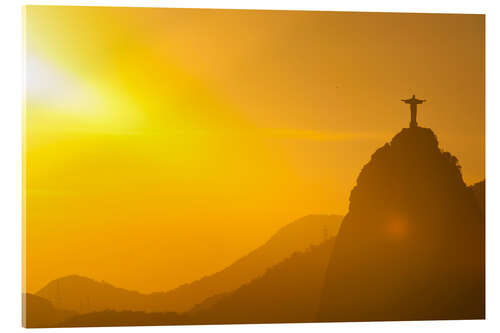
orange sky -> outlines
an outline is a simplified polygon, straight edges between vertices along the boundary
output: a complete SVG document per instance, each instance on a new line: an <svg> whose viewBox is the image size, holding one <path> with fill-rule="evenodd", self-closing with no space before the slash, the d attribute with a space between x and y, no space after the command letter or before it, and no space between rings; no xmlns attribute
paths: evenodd
<svg viewBox="0 0 500 333"><path fill-rule="evenodd" d="M165 290L219 270L262 243L280 227L304 215L313 213L346 214L349 194L359 172L374 151L409 123L409 107L399 101L413 93L429 101L419 108L418 122L436 131L442 147L458 156L467 184L484 179L484 15L444 15L311 12L28 6L25 10L26 103L25 108L25 172L27 292L35 292L51 280L69 274L78 274L112 283L117 286L146 292Z"/></svg>

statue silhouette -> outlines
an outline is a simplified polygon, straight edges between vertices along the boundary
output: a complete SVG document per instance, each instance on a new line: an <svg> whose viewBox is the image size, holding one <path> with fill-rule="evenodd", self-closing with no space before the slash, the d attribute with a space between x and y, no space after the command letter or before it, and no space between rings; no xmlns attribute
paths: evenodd
<svg viewBox="0 0 500 333"><path fill-rule="evenodd" d="M423 100L417 99L415 97L415 93L414 95L413 93L412 98L408 99L404 100L406 99L400 100L406 104L410 104L411 116L410 126L411 128L418 127L416 119L417 115L417 105L422 103L426 101L427 100Z"/></svg>

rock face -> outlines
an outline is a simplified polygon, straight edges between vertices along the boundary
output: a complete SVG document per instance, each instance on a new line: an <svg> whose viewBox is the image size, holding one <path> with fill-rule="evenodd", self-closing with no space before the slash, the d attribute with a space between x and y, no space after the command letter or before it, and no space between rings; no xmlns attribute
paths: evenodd
<svg viewBox="0 0 500 333"><path fill-rule="evenodd" d="M326 274L325 284L318 317L319 321L356 321L484 318L484 219L471 188L467 187L463 180L457 159L449 153L440 151L436 137L431 129L416 127L404 129L393 138L391 142L378 149L361 171L350 198L350 207L339 231Z"/></svg>
<svg viewBox="0 0 500 333"><path fill-rule="evenodd" d="M485 180L478 182L471 186L472 189L476 197L477 202L479 207L483 214L485 214Z"/></svg>

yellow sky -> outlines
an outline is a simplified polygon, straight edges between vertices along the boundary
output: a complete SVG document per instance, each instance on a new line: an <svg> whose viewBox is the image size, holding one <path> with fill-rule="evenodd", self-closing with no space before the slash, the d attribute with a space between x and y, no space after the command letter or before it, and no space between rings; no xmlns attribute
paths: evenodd
<svg viewBox="0 0 500 333"><path fill-rule="evenodd" d="M441 15L169 9L29 6L25 10L26 105L25 114L26 235L27 291L34 292L51 280L69 274L79 274L143 292L165 290L219 270L262 243L280 227L304 215L315 213L346 213L349 193L359 172L374 151L409 123L409 109L399 100L413 93L428 100L418 112L420 125L434 129L443 148L458 156L466 182L472 183L484 178L484 17L479 15Z"/></svg>

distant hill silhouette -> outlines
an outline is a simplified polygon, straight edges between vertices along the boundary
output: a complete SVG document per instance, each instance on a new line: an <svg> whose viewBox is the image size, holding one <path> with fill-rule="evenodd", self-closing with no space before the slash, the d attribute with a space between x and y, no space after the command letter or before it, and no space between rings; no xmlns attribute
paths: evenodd
<svg viewBox="0 0 500 333"><path fill-rule="evenodd" d="M60 308L82 313L94 312L108 310L119 310L142 311L151 307L151 301L147 295L137 292L115 287L105 282L100 282L84 277L76 275L71 275L52 281L35 294L49 300L56 306Z"/></svg>
<svg viewBox="0 0 500 333"><path fill-rule="evenodd" d="M479 207L483 214L485 214L485 180L483 180L471 186L472 189L475 195Z"/></svg>
<svg viewBox="0 0 500 333"><path fill-rule="evenodd" d="M295 252L288 258L267 270L262 276L244 284L234 291L212 296L196 306L190 311L184 314L168 313L151 313L127 311L102 311L76 315L66 319L54 326L61 327L109 326L162 325L193 324L263 323L284 322L311 322L315 320L323 287L324 278L329 259L334 243L333 237L318 245L311 246L303 252Z"/></svg>
<svg viewBox="0 0 500 333"><path fill-rule="evenodd" d="M215 296L198 305L188 314L196 324L261 323L315 322L323 286L325 274L329 259L334 243L334 237L330 239L318 245L313 246L304 252L297 252L285 260L269 269L263 276L243 285L235 291Z"/></svg>
<svg viewBox="0 0 500 333"><path fill-rule="evenodd" d="M263 245L237 261L222 271L189 284L183 285L165 294L173 302L167 306L172 311L183 312L188 310L193 306L214 295L235 290L243 284L261 276L270 267L280 262L295 252L306 250L309 246L321 243L325 238L325 227L329 236L336 234L343 218L337 215L309 215L293 222L282 228Z"/></svg>
<svg viewBox="0 0 500 333"><path fill-rule="evenodd" d="M456 157L439 149L436 136L429 128L406 128L373 154L370 161L364 166L351 193L349 211L344 220L338 234L327 272L320 310L318 314L320 321L366 321L389 320L452 319L473 319L484 318L484 220L472 189L464 183Z"/></svg>
<svg viewBox="0 0 500 333"><path fill-rule="evenodd" d="M325 238L336 234L342 220L342 216L332 215L310 215L290 223L281 229L263 245L223 270L214 274L184 285L167 292L158 292L150 294L144 294L115 287L105 282L98 282L84 277L73 275L52 281L36 294L49 300L56 306L81 313L98 312L107 310L124 311L167 312L183 312L187 311L197 304L214 295L232 291L244 284L264 274L268 268L282 261L296 251L302 251L313 245L321 243Z"/></svg>
<svg viewBox="0 0 500 333"><path fill-rule="evenodd" d="M31 294L23 294L23 307L27 310L23 312L23 326L29 328L35 328L52 327L63 320L76 314L76 313L55 308L49 301L41 297Z"/></svg>

